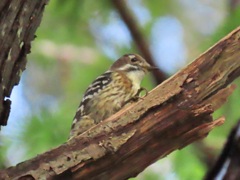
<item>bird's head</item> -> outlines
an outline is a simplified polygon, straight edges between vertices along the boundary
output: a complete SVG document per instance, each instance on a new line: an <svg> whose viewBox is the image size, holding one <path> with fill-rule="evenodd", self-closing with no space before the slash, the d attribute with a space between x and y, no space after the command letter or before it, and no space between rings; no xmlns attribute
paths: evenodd
<svg viewBox="0 0 240 180"><path fill-rule="evenodd" d="M147 63L145 59L139 55L137 54L126 54L121 57L115 62L113 64L110 68L110 71L119 71L125 74L132 82L138 86L139 86L143 78L148 71L153 70L158 68L154 67Z"/></svg>
<svg viewBox="0 0 240 180"><path fill-rule="evenodd" d="M113 64L110 69L110 70L114 70L123 71L127 73L130 72L143 72L144 74L151 70L157 69L157 68L152 66L148 63L146 61L144 58L137 54L126 54L121 57L116 61Z"/></svg>

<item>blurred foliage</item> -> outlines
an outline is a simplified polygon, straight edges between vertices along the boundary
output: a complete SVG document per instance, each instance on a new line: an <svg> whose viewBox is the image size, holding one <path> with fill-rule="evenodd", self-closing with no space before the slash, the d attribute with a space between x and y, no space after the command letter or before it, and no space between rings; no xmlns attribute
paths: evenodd
<svg viewBox="0 0 240 180"><path fill-rule="evenodd" d="M29 105L31 113L21 120L23 124L21 133L16 135L15 139L10 140L6 142L2 140L5 136L1 136L0 163L0 168L30 158L59 145L65 142L68 136L74 115L84 92L87 87L98 75L102 73L110 66L111 62L112 56L104 52L102 47L108 42L100 39L102 27L103 28L112 24L112 14L117 14L110 1L101 1L85 0L81 1L75 0L66 1L60 0L50 0L46 8L41 26L37 30L37 38L33 43L32 53L28 58L29 60L25 74L21 81L23 85L23 97ZM181 23L185 32L185 41L190 36L196 38L194 42L189 43L186 48L190 51L189 54L193 51L200 52L208 48L232 30L239 25L240 13L240 8L228 14L213 34L208 35L202 34L191 28L192 24L190 23L191 13L186 17L180 14L186 13L186 9L181 6L176 6L176 1L159 1L135 0L130 3L140 5L151 15L146 23L141 26L143 33L149 40L156 21L165 16L172 16L178 19ZM202 179L208 168L196 149L196 146L192 145L179 151L175 151L166 158L156 163L154 167L149 167L135 179L153 180L158 179L182 179L186 180L195 179ZM221 109L214 114L215 118L224 115L227 117L226 123L212 132L204 142L208 146L213 147L215 154L219 153L229 132L233 125L240 116L239 106L240 108L240 92L239 87L229 99L229 100ZM129 46L120 46L116 41L111 44L118 55L130 52L136 52L133 41L129 39ZM13 146L11 143L18 147L21 145L24 153L19 155L17 162L12 160L8 155ZM143 86L150 90L153 86L150 74L144 79ZM130 8L140 23L142 17L136 13L133 4ZM118 16L113 20L121 21ZM239 85L239 80L234 83ZM178 1L178 5L184 2ZM95 26L90 25L95 22Z"/></svg>
<svg viewBox="0 0 240 180"><path fill-rule="evenodd" d="M8 145L7 147L5 140L4 142L2 138L4 138L3 136L0 140L1 144L0 145L1 149L0 147L0 169L6 168L6 155L7 149ZM5 146L3 145L5 142Z"/></svg>
<svg viewBox="0 0 240 180"><path fill-rule="evenodd" d="M202 44L202 48L205 49L209 48L211 46L221 39L223 37L233 30L233 29L237 28L240 24L239 25L240 13L240 8L236 8L233 12L229 12L229 14L228 15L224 21L216 31L215 33L211 35L211 38L210 38Z"/></svg>
<svg viewBox="0 0 240 180"><path fill-rule="evenodd" d="M26 128L24 132L21 134L20 139L24 144L26 148L26 160L37 155L35 154L40 154L65 142L68 136L68 131L67 133L66 129L70 129L71 125L70 121L65 121L72 118L71 114L64 112L72 111L65 107L62 106L57 112L50 112L47 110L42 110L39 115L33 115L33 116L29 118L29 121L25 123Z"/></svg>
<svg viewBox="0 0 240 180"><path fill-rule="evenodd" d="M205 173L206 169L203 164L204 163L199 163L199 159L196 155L196 151L194 146L191 145L178 152L175 153L174 169L178 174L181 180L182 179L187 180L198 179L202 179L202 178Z"/></svg>

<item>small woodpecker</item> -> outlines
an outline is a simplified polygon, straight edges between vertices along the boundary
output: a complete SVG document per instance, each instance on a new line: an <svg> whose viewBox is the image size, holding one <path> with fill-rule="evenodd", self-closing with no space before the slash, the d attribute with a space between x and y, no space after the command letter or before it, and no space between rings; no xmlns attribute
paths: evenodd
<svg viewBox="0 0 240 180"><path fill-rule="evenodd" d="M109 117L118 111L124 106L131 101L138 99L141 91L146 89L141 87L141 82L148 71L158 68L149 65L144 58L137 54L126 54L121 57L116 61L112 65L105 73L96 78L91 85L87 88L73 121L71 130L70 134L70 138L71 138L82 133L96 124Z"/></svg>

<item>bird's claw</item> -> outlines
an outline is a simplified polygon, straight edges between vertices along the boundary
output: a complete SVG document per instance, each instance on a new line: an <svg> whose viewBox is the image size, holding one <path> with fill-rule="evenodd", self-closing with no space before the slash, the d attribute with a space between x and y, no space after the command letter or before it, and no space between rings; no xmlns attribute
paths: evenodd
<svg viewBox="0 0 240 180"><path fill-rule="evenodd" d="M142 87L138 90L138 91L136 95L140 97L140 93L143 91L145 91L145 94L142 98L147 96L148 94L148 92L146 88Z"/></svg>
<svg viewBox="0 0 240 180"><path fill-rule="evenodd" d="M131 99L134 101L138 101L139 99L143 100L144 97L147 96L148 92L146 88L141 87L138 91L136 95ZM145 91L145 95L141 97L140 94L142 91Z"/></svg>

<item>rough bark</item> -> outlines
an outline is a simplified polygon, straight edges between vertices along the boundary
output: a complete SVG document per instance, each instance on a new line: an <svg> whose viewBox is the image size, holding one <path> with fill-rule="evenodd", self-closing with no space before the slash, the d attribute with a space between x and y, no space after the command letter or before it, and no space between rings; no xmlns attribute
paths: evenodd
<svg viewBox="0 0 240 180"><path fill-rule="evenodd" d="M204 138L216 126L223 124L224 118L222 117L213 121L211 114L224 103L233 90L234 86L227 86L240 75L240 27L227 36L185 68L163 83L154 89L142 100L122 110L111 117L78 136L58 147L29 160L12 167L0 171L0 179L77 179L125 179L135 176L142 171L149 165L159 159L164 157L173 151L184 147L194 141Z"/></svg>
<svg viewBox="0 0 240 180"><path fill-rule="evenodd" d="M34 37L37 27L39 26L43 11L44 8L48 0L40 0L36 1L28 0L0 0L0 50L1 48L0 57L0 126L5 124L6 126L10 110L11 101L7 99L10 95L14 85L16 85L19 83L21 74L24 70L26 65L26 55L30 52L31 44L30 44Z"/></svg>

